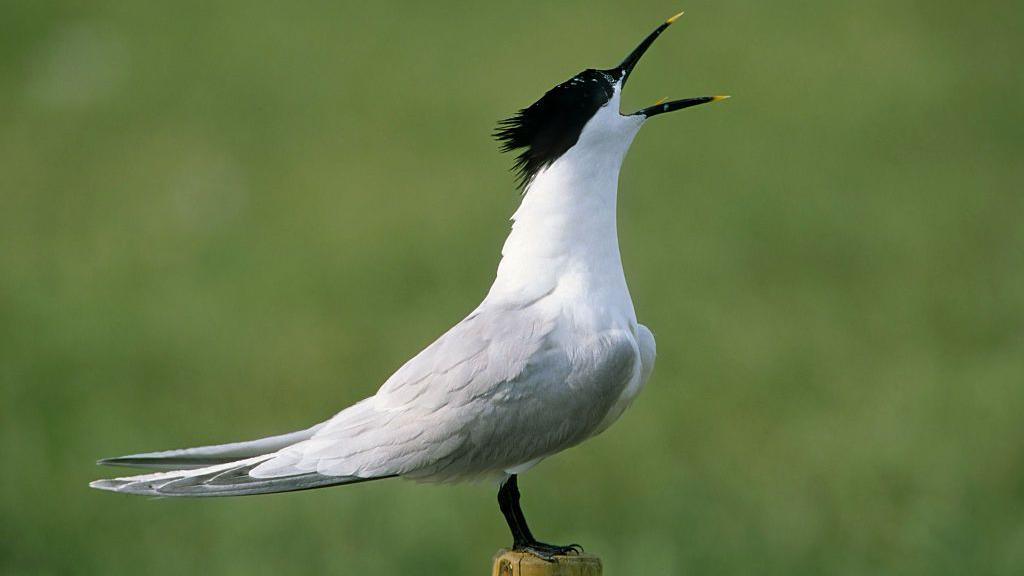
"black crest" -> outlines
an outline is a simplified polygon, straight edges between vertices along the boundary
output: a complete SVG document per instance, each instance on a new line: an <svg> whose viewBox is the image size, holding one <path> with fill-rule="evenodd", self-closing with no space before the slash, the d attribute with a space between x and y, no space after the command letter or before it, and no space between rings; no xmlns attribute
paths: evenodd
<svg viewBox="0 0 1024 576"><path fill-rule="evenodd" d="M518 175L518 185L524 189L540 170L552 164L576 143L585 125L596 112L610 100L614 92L613 86L621 74L620 70L600 70L588 69L548 91L541 99L507 119L500 121L493 136L502 144L500 149L504 152L522 149L515 161L513 169Z"/></svg>

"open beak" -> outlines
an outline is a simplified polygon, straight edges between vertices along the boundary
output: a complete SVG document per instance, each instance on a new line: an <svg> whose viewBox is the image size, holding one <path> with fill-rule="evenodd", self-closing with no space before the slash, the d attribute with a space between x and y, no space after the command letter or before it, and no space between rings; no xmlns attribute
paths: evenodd
<svg viewBox="0 0 1024 576"><path fill-rule="evenodd" d="M620 89L624 87L630 75L642 56L660 35L679 18L683 15L683 11L666 20L647 36L614 70L622 74ZM721 101L730 97L728 96L708 96L670 101L660 101L656 104L638 111L633 114L649 117L702 104Z"/></svg>

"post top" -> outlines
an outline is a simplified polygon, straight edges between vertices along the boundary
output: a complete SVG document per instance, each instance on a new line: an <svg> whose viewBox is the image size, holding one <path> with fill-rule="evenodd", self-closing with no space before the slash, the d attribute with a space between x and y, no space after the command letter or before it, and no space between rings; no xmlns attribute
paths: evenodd
<svg viewBox="0 0 1024 576"><path fill-rule="evenodd" d="M602 565L600 559L595 555L584 553L556 557L554 562L548 562L528 553L500 549L494 557L493 576L602 576Z"/></svg>

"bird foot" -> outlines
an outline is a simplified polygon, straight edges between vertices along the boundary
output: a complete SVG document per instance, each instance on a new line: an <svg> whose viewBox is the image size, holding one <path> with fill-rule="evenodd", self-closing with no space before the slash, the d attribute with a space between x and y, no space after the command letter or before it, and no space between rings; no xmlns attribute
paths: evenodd
<svg viewBox="0 0 1024 576"><path fill-rule="evenodd" d="M583 547L578 544L572 544L565 546L554 545L534 541L536 542L514 544L513 550L528 553L548 562L555 562L555 556L564 556L572 554L579 554L583 552Z"/></svg>

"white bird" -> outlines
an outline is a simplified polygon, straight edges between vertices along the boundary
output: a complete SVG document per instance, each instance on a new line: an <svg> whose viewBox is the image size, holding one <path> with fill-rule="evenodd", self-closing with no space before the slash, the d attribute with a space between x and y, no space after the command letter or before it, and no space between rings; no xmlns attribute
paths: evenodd
<svg viewBox="0 0 1024 576"><path fill-rule="evenodd" d="M632 114L619 113L621 91L642 54L681 13L660 24L616 67L603 70L588 69L548 91L541 99L500 124L495 134L505 151L520 150L516 163L524 195L503 250L495 281L479 307L394 373L376 394L303 431L246 442L133 455L101 460L101 464L151 468L162 472L94 481L90 487L117 492L161 496L231 496L291 491L397 477L436 483L493 477L500 481L498 503L513 535L513 547L549 559L580 547L544 544L532 536L520 507L517 476L546 458L598 434L616 421L645 385L655 364L655 340L650 330L637 320L621 263L616 224L616 200L620 168L635 135L647 119L663 113L726 98L716 96L661 102Z"/></svg>

